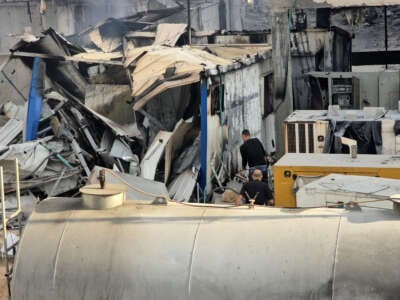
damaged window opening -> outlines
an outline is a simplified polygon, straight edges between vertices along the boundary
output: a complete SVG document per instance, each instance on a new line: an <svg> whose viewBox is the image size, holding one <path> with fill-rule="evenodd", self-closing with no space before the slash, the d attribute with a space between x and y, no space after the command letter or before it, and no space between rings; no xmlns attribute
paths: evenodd
<svg viewBox="0 0 400 300"><path fill-rule="evenodd" d="M315 57L315 61L316 71L323 71L325 66L324 65L324 53L325 49L323 48L322 48L316 53Z"/></svg>
<svg viewBox="0 0 400 300"><path fill-rule="evenodd" d="M270 114L273 112L273 78L272 74L268 74L267 76L264 76L263 85L263 117L265 118Z"/></svg>
<svg viewBox="0 0 400 300"><path fill-rule="evenodd" d="M225 110L224 105L224 94L225 88L224 84L220 85L215 85L211 86L210 90L211 92L211 115L214 115L219 114Z"/></svg>

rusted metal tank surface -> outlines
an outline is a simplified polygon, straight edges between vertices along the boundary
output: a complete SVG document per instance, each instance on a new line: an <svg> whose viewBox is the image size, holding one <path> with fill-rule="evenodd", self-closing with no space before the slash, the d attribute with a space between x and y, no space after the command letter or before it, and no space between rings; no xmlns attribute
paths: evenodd
<svg viewBox="0 0 400 300"><path fill-rule="evenodd" d="M284 209L261 207L250 209L244 207L227 209L210 207L192 207L173 203L166 206L129 202L120 207L107 210L88 210L82 208L80 199L64 198L45 199L32 215L24 231L16 261L12 287L12 299L237 299L396 299L400 294L400 219L392 210L374 209L364 209L360 212L335 209Z"/></svg>

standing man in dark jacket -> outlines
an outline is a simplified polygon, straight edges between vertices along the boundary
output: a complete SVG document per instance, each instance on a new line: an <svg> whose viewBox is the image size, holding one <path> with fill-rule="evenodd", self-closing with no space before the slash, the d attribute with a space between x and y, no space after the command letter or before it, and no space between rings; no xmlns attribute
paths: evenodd
<svg viewBox="0 0 400 300"><path fill-rule="evenodd" d="M266 159L266 153L262 144L257 138L252 138L250 134L249 130L246 129L242 131L242 139L244 143L241 145L240 150L242 158L242 168L246 170L247 163L249 167L249 180L252 180L252 174L255 169L260 169L263 174L263 181L268 182L268 167Z"/></svg>

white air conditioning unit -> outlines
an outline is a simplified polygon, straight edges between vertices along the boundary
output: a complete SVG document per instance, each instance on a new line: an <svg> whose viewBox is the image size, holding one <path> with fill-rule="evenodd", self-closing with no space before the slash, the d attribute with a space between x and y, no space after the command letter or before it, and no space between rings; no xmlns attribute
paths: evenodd
<svg viewBox="0 0 400 300"><path fill-rule="evenodd" d="M329 126L329 121L316 120L318 121L303 122L297 121L285 121L285 153L323 153L324 146L328 128Z"/></svg>

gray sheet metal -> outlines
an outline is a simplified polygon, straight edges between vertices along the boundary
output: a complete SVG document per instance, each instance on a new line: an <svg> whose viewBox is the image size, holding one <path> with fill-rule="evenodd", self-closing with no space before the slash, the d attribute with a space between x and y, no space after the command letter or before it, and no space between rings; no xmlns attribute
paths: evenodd
<svg viewBox="0 0 400 300"><path fill-rule="evenodd" d="M0 147L6 146L10 143L11 143L13 139L17 137L17 135L21 133L23 129L24 125L24 122L20 120L14 119L10 119L0 130Z"/></svg>
<svg viewBox="0 0 400 300"><path fill-rule="evenodd" d="M164 183L159 182L150 180L137 176L125 173L115 172L115 173L133 186L138 188L148 193L152 194L161 195L168 198L168 191ZM126 200L137 200L151 202L155 200L155 198L151 196L141 193L131 187L127 186ZM95 166L92 170L91 174L89 177L88 184L98 184L98 176L99 170L104 169L103 167ZM120 179L115 177L107 171L106 173L106 182L108 183L119 184L123 183Z"/></svg>
<svg viewBox="0 0 400 300"><path fill-rule="evenodd" d="M171 203L167 206L155 206L130 202L121 207L103 211L83 210L80 205L80 199L64 198L53 198L40 203L31 217L22 238L16 262L12 286L13 299L303 299L395 299L399 294L400 266L399 216L388 210L365 210L361 212L350 212L334 209L287 210L264 207L227 209L204 207L194 207Z"/></svg>

